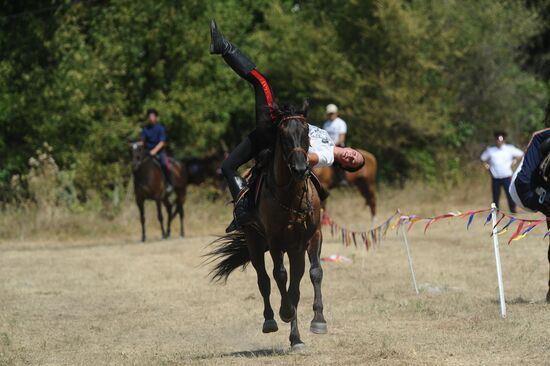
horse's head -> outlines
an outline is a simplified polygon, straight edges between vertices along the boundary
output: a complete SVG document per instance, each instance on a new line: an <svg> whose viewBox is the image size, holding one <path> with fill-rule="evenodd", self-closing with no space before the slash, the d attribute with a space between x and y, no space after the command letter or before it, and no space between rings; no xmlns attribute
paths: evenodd
<svg viewBox="0 0 550 366"><path fill-rule="evenodd" d="M306 120L308 102L304 102L303 107L299 110L292 107L288 107L276 108L276 113L278 121L277 128L277 137L282 156L294 179L299 180L304 180L307 176L308 170L309 126Z"/></svg>
<svg viewBox="0 0 550 366"><path fill-rule="evenodd" d="M139 142L133 142L129 143L131 153L132 165L132 169L134 172L138 170L143 161L146 156L146 151L144 146L142 142L138 141Z"/></svg>

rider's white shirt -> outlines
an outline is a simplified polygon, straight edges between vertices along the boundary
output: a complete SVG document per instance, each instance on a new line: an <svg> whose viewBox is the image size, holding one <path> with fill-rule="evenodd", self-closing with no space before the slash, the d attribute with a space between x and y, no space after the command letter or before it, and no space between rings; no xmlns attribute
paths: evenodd
<svg viewBox="0 0 550 366"><path fill-rule="evenodd" d="M309 124L309 133L310 143L309 152L317 154L319 158L319 162L315 167L331 166L334 161L334 142L326 131L318 127Z"/></svg>

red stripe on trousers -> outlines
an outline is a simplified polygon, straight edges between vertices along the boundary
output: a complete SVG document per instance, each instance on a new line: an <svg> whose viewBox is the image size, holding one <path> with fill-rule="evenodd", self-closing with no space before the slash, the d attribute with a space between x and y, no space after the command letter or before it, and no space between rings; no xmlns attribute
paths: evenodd
<svg viewBox="0 0 550 366"><path fill-rule="evenodd" d="M263 90L270 112L272 119L273 120L274 120L273 109L272 111L273 99L271 91L271 90L265 78L255 69L253 69L250 73L252 76L258 80Z"/></svg>

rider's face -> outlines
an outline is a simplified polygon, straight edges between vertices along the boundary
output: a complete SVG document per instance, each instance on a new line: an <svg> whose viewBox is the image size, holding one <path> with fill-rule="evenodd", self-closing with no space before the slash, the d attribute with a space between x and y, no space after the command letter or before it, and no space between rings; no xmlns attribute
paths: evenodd
<svg viewBox="0 0 550 366"><path fill-rule="evenodd" d="M157 123L157 119L158 119L156 114L154 113L150 113L148 116L148 120L149 124L155 124Z"/></svg>
<svg viewBox="0 0 550 366"><path fill-rule="evenodd" d="M342 153L341 156L341 164L346 168L356 168L360 166L363 164L364 158L359 152L353 149L349 148L344 148Z"/></svg>
<svg viewBox="0 0 550 366"><path fill-rule="evenodd" d="M328 116L329 120L333 121L334 120L337 118L337 113L329 113Z"/></svg>

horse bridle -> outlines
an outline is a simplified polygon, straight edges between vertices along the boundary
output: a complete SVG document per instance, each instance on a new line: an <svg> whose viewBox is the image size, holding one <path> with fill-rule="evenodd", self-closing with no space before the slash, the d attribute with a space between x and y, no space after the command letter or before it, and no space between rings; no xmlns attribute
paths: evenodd
<svg viewBox="0 0 550 366"><path fill-rule="evenodd" d="M303 148L299 146L298 147L294 147L288 154L284 154L283 157L286 163L289 170L291 169L289 161L292 156L297 153L302 153L305 157L307 161L308 159L308 155L307 151ZM284 122L292 119L296 119L302 121L302 122L306 122L305 116L301 115L291 115L289 116L284 117L279 121L279 125L283 124ZM309 168L306 174L309 174Z"/></svg>
<svg viewBox="0 0 550 366"><path fill-rule="evenodd" d="M275 191L269 188L278 205L295 216L295 218L291 219L290 223L301 224L305 226L307 217L313 210L313 206L309 196L309 192L307 179L311 171L308 166L306 173L304 189L300 198L299 205L301 206L305 195L307 202L307 206L302 209L294 209L286 205L280 200ZM294 154L299 153L303 154L308 161L308 152L303 148L299 146L294 148L287 154L282 154L288 169L291 170L290 159ZM290 119L297 119L305 122L306 120L304 116L300 115L291 115L283 118L279 121L279 125ZM292 178L288 183L287 188L292 182Z"/></svg>

